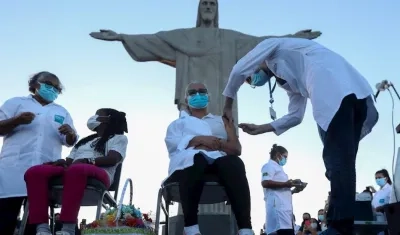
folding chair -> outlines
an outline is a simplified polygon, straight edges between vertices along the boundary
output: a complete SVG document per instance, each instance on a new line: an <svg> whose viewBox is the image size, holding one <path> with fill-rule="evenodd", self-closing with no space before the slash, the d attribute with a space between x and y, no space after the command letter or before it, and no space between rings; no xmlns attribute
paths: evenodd
<svg viewBox="0 0 400 235"><path fill-rule="evenodd" d="M155 234L159 234L160 224L165 224L165 235L168 235L169 231L169 206L175 202L180 203L179 188L179 182L169 182L166 180L160 189L158 194L156 214L155 229ZM199 204L214 204L224 202L229 203L224 187L219 184L218 176L211 174L205 174L205 182L202 195ZM233 212L231 212L230 217L230 230L232 234L235 234L236 228L236 221ZM165 217L165 221L161 222L160 221L161 208L163 210ZM162 199L165 199L163 204Z"/></svg>
<svg viewBox="0 0 400 235"><path fill-rule="evenodd" d="M96 179L92 178L88 178L87 185L85 191L84 196L81 202L81 206L97 206L96 216L96 220L100 219L102 207L107 208L107 206L113 207L117 207L117 199L121 174L122 164L120 164L117 168L114 176L114 180L111 186L107 189L103 183ZM63 181L62 177L55 177L49 181L50 195L49 194L50 205L50 214L54 229L54 208L61 208L63 185ZM29 213L29 203L26 198L25 203L24 213L19 231L19 235L23 235L27 221ZM114 197L110 194L114 191Z"/></svg>

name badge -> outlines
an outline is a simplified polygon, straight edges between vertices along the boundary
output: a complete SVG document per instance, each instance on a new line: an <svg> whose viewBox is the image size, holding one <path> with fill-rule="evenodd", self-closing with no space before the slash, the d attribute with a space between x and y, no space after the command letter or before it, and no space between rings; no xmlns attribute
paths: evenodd
<svg viewBox="0 0 400 235"><path fill-rule="evenodd" d="M54 121L62 125L64 123L64 119L65 119L63 116L59 115L55 115L54 117Z"/></svg>
<svg viewBox="0 0 400 235"><path fill-rule="evenodd" d="M384 204L385 200L384 199L380 199L379 202L380 204Z"/></svg>

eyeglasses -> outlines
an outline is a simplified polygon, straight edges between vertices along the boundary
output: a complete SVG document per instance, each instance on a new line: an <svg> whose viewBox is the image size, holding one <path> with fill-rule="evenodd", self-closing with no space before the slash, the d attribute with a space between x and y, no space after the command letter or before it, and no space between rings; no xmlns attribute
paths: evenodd
<svg viewBox="0 0 400 235"><path fill-rule="evenodd" d="M196 95L198 92L201 96L202 95L208 94L208 90L205 88L202 88L198 89L191 89L187 91L187 93L189 96Z"/></svg>

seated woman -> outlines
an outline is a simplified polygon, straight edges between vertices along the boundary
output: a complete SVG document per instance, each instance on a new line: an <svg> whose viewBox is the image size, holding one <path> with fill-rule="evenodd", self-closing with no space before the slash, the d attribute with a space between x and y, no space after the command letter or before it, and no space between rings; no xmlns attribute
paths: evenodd
<svg viewBox="0 0 400 235"><path fill-rule="evenodd" d="M108 188L111 184L117 167L123 160L126 154L126 150L128 141L123 132L127 132L127 125L125 113L117 111L113 109L100 109L88 120L87 124L88 128L96 133L80 140L75 146L66 160L61 159L55 162L48 163L31 167L25 174L25 178L29 203L29 214L30 212L29 224L37 224L37 235L51 235L48 223L48 183L51 178L57 176L63 176L64 183L64 187L62 199L62 207L60 215L60 220L63 224L62 231L56 234L65 235L74 235L76 222L88 177L93 177L100 181Z"/></svg>
<svg viewBox="0 0 400 235"><path fill-rule="evenodd" d="M185 235L197 235L201 234L199 229L197 216L198 210L198 206L203 189L206 173L211 173L215 175L219 178L220 184L224 186L227 195L231 204L232 209L235 215L239 231L238 235L253 235L250 214L250 192L243 161L239 157L241 150L241 146L233 123L222 117L212 114L207 111L207 107L209 103L209 96L208 91L204 84L195 82L189 84L186 90L186 103L181 105L181 114L180 118L172 122L168 127L165 140L169 154L170 161L169 166L169 176L166 182L178 182L181 202L184 218L184 229Z"/></svg>

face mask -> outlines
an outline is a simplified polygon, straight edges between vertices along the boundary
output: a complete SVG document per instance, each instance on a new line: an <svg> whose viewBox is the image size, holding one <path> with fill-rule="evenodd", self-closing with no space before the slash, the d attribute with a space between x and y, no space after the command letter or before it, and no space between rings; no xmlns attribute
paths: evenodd
<svg viewBox="0 0 400 235"><path fill-rule="evenodd" d="M311 228L316 229L317 228L317 224L315 223L311 223Z"/></svg>
<svg viewBox="0 0 400 235"><path fill-rule="evenodd" d="M255 86L257 87L265 85L269 80L270 80L271 76L268 76L263 70L259 70L259 72L255 73L251 76L251 86Z"/></svg>
<svg viewBox="0 0 400 235"><path fill-rule="evenodd" d="M197 94L189 96L188 99L188 103L189 107L193 108L194 109L202 109L207 107L209 102L209 96L206 94L201 94L197 93Z"/></svg>
<svg viewBox="0 0 400 235"><path fill-rule="evenodd" d="M324 215L318 215L318 219L321 221L324 221Z"/></svg>
<svg viewBox="0 0 400 235"><path fill-rule="evenodd" d="M53 87L47 84L41 83L39 83L41 88L37 89L37 94L43 99L48 102L52 102L57 99L58 95L58 91Z"/></svg>
<svg viewBox="0 0 400 235"><path fill-rule="evenodd" d="M386 179L384 178L380 178L376 179L376 184L381 187L383 187L386 183Z"/></svg>
<svg viewBox="0 0 400 235"><path fill-rule="evenodd" d="M284 166L287 162L287 158L286 157L282 157L279 161L278 163L280 166Z"/></svg>
<svg viewBox="0 0 400 235"><path fill-rule="evenodd" d="M91 117L90 117L87 122L87 126L90 130L94 131L96 127L97 128L101 123L102 122L97 121L97 117L98 119L99 115L95 115Z"/></svg>

